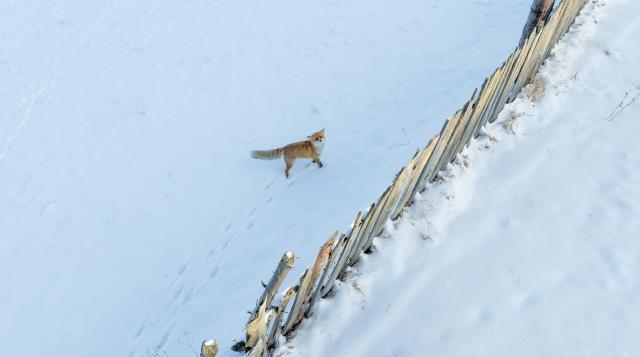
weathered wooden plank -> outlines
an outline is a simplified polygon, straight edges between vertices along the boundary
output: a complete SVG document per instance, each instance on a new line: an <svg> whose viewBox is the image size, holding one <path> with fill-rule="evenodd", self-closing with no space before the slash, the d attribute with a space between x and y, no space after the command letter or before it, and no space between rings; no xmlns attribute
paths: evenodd
<svg viewBox="0 0 640 357"><path fill-rule="evenodd" d="M530 10L529 16L523 30L520 41L520 46L522 46L531 33L536 28L541 28L548 17L553 8L554 0L534 0Z"/></svg>
<svg viewBox="0 0 640 357"><path fill-rule="evenodd" d="M549 41L547 45L548 46L545 52L545 58L549 55L551 50L555 47L556 41L559 37L559 28L560 24L564 17L566 10L566 4L564 0L554 12L551 17L546 27L550 29L550 37Z"/></svg>
<svg viewBox="0 0 640 357"><path fill-rule="evenodd" d="M296 258L293 252L288 251L282 256L276 269L265 289L258 301L250 319L255 318L259 308L266 300L266 306L269 307L280 286L295 263Z"/></svg>
<svg viewBox="0 0 640 357"><path fill-rule="evenodd" d="M511 80L519 53L520 49L518 48L509 58L507 62L507 67L505 71L505 74L502 80L496 95L496 100L493 105L491 109L492 113L489 115L488 120L492 124L498 116L500 112L504 109L506 103L509 95L508 91L510 90L512 84Z"/></svg>
<svg viewBox="0 0 640 357"><path fill-rule="evenodd" d="M363 222L361 217L363 213L358 212L352 228L350 233L345 242L339 258L328 279L321 293L321 297L326 297L331 291L335 282L339 275L343 272L345 268L351 253L352 247L359 232L362 226Z"/></svg>
<svg viewBox="0 0 640 357"><path fill-rule="evenodd" d="M472 137L475 126L479 117L479 112L482 110L481 105L481 101L484 101L489 89L488 87L490 78L486 78L481 87L478 91L475 99L469 106L470 114L469 112L467 122L461 136L460 141L460 146L457 150L457 152L461 152L470 142Z"/></svg>
<svg viewBox="0 0 640 357"><path fill-rule="evenodd" d="M296 286L287 288L284 292L279 304L277 314L272 324L271 330L266 344L268 349L277 347L279 336L281 335L282 327L282 320L287 306L291 298L295 296L300 286L296 285Z"/></svg>
<svg viewBox="0 0 640 357"><path fill-rule="evenodd" d="M538 32L535 29L532 35L532 40L530 44L531 48L526 57L522 68L518 78L515 83L514 90L517 92L516 95L521 92L522 88L530 81L532 75L531 71L532 59L536 52L536 48L540 37Z"/></svg>
<svg viewBox="0 0 640 357"><path fill-rule="evenodd" d="M571 1L564 1L558 9L560 12L559 18L560 18L558 25L555 31L554 41L553 42L555 46L568 30L568 28L574 19L570 15L570 9Z"/></svg>
<svg viewBox="0 0 640 357"><path fill-rule="evenodd" d="M388 194L383 205L382 206L380 215L375 223L370 237L363 247L363 251L367 252L370 248L374 237L376 237L380 235L384 229L385 224L396 207L399 201L400 196L406 189L409 179L415 167L416 161L420 152L418 149L409 162L401 171L392 184L392 188Z"/></svg>
<svg viewBox="0 0 640 357"><path fill-rule="evenodd" d="M369 208L358 233L357 234L347 260L347 265L352 266L356 261L360 253L361 248L364 243L363 240L367 230L369 228L376 213L377 205L375 202ZM378 204L382 198L383 199L387 192L389 188L387 188L383 193L381 197L378 201Z"/></svg>
<svg viewBox="0 0 640 357"><path fill-rule="evenodd" d="M520 77L525 64L526 59L529 57L530 52L532 49L532 45L536 36L536 32L535 30L527 40L521 50L519 54L519 58L513 73L511 79L513 83L509 91L509 97L508 102L512 102L517 96L520 92L521 88L517 86Z"/></svg>
<svg viewBox="0 0 640 357"><path fill-rule="evenodd" d="M315 288L313 288L313 281L308 295L306 307L304 309L304 316L308 318L311 314L311 310L318 298L322 289L324 280L331 264L333 264L333 260L335 248L337 246L336 239L338 232L336 231L326 243L322 247L312 271L318 268L318 272L314 275L319 276L320 268L322 271L322 276L318 279ZM320 266L317 266L319 261L321 261Z"/></svg>
<svg viewBox="0 0 640 357"><path fill-rule="evenodd" d="M526 69L529 78L525 84L530 82L534 78L543 62L545 61L552 49L568 30L571 24L575 21L575 17L579 12L582 7L583 1L565 0L560 5L553 13L550 17L545 27L541 29L538 41L533 52L533 58L531 58Z"/></svg>
<svg viewBox="0 0 640 357"><path fill-rule="evenodd" d="M294 324L300 321L304 316L308 310L309 303L311 299L316 281L321 272L324 265L335 242L337 234L337 230L321 247L312 266L308 271L306 285L301 284L301 288L298 294L302 299L302 303L299 307L297 314L299 315L294 317Z"/></svg>
<svg viewBox="0 0 640 357"><path fill-rule="evenodd" d="M310 270L306 269L304 273L301 275L300 280L299 287L292 307L290 311L286 322L282 330L282 334L286 335L291 332L300 320L297 318L301 315L299 313L305 298L309 285L311 278Z"/></svg>
<svg viewBox="0 0 640 357"><path fill-rule="evenodd" d="M470 98L464 106L460 124L458 129L456 132L456 144L453 150L453 157L451 163L462 150L465 144L465 140L469 140L464 138L464 134L470 124L470 120L473 113L477 104L478 96L478 89L475 89Z"/></svg>
<svg viewBox="0 0 640 357"><path fill-rule="evenodd" d="M563 35L567 33L574 22L579 13L582 8L581 3L584 4L581 0L575 1L571 0L573 1L569 1L568 8L566 18L566 22L562 25L561 31Z"/></svg>
<svg viewBox="0 0 640 357"><path fill-rule="evenodd" d="M308 309L305 315L307 318L312 315L312 310L317 301L321 296L326 287L327 279L329 273L334 267L334 262L336 258L344 247L345 242L347 238L346 234L342 234L340 238L331 250L327 263L324 268L322 276L320 277L318 285L314 292Z"/></svg>
<svg viewBox="0 0 640 357"><path fill-rule="evenodd" d="M410 180L399 201L394 211L391 216L391 219L394 220L398 218L406 206L410 205L414 198L421 175L425 168L438 140L439 136L437 134L435 137L431 138L421 153L414 169L412 172Z"/></svg>
<svg viewBox="0 0 640 357"><path fill-rule="evenodd" d="M381 212L380 207L381 203L385 200L391 187L390 185L383 193L378 200L377 203L373 204L368 214L362 227L358 238L354 246L351 256L349 260L349 265L352 266L356 264L359 259L363 247L367 240L369 239L373 226Z"/></svg>
<svg viewBox="0 0 640 357"><path fill-rule="evenodd" d="M476 113L473 115L478 117L474 119L474 125L471 137L473 138L477 138L483 126L487 111L490 106L498 88L502 80L502 76L505 71L504 64L493 74L487 89L488 94L485 99L479 102L477 108Z"/></svg>
<svg viewBox="0 0 640 357"><path fill-rule="evenodd" d="M264 336L266 332L270 321L274 314L274 308L268 307L265 300L260 306L255 316L245 327L246 333L245 349L249 349L253 348L260 339L264 339Z"/></svg>
<svg viewBox="0 0 640 357"><path fill-rule="evenodd" d="M489 101L480 119L479 127L481 128L485 126L486 122L490 120L494 115L497 115L496 111L498 110L497 103L503 91L506 86L506 78L511 68L510 58L503 65L501 68L500 74L497 80L497 84Z"/></svg>
<svg viewBox="0 0 640 357"><path fill-rule="evenodd" d="M417 168L415 177L410 185L410 194L405 199L404 207L411 204L417 193L423 190L431 176L431 172L437 159L434 155L437 147L441 140L440 139L446 127L446 121L439 134L432 138L427 146L424 150L423 158L420 167Z"/></svg>
<svg viewBox="0 0 640 357"><path fill-rule="evenodd" d="M558 27L558 24L564 15L565 10L564 8L565 4L560 4L559 8L554 11L550 17L545 27L541 31L540 39L537 46L535 63L533 73L537 73L539 68L544 61L548 56L553 46L553 38Z"/></svg>
<svg viewBox="0 0 640 357"><path fill-rule="evenodd" d="M460 128L460 120L462 116L462 110L458 110L451 119L449 123L452 127L451 133L449 137L447 142L444 147L443 152L437 164L436 163L435 171L438 172L445 170L447 165L450 161L455 147L457 143L456 141L456 133Z"/></svg>
<svg viewBox="0 0 640 357"><path fill-rule="evenodd" d="M371 246L372 240L376 236L375 232L374 232L384 213L385 208L391 198L391 194L393 189L394 184L397 180L397 175L396 178L392 184L388 188L380 199L377 208L377 214L373 217L368 227L368 231L364 237L363 240L361 251L367 253Z"/></svg>
<svg viewBox="0 0 640 357"><path fill-rule="evenodd" d="M423 191L427 185L435 176L437 172L435 170L438 163L453 130L453 126L448 124L450 124L452 119L447 119L439 136L437 142L421 175L419 183L416 188L419 192Z"/></svg>
<svg viewBox="0 0 640 357"><path fill-rule="evenodd" d="M248 352L247 357L267 357L268 354L265 341L262 337L260 337L253 348Z"/></svg>

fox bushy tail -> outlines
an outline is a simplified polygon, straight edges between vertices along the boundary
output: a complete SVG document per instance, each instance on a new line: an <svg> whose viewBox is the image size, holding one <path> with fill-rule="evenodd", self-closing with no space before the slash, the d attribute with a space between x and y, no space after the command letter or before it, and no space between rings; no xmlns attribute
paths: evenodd
<svg viewBox="0 0 640 357"><path fill-rule="evenodd" d="M269 150L257 150L251 151L251 157L255 159L272 160L280 158L283 154L283 149L281 148L277 148L279 149Z"/></svg>

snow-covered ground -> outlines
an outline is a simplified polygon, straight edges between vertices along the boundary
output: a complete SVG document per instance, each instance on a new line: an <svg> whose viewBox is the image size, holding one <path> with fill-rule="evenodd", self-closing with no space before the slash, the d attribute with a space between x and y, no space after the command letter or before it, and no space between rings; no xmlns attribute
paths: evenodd
<svg viewBox="0 0 640 357"><path fill-rule="evenodd" d="M376 254L364 256L354 276L340 285L333 299L320 301L314 316L304 322L294 339L279 349L285 356L637 356L640 346L640 148L638 140L640 126L640 2L633 0L592 0L540 73L547 87L538 103L523 96L507 107L497 122L486 130L487 135L476 141L444 176L444 180L430 187L396 224L388 223L386 236L375 240Z"/></svg>
<svg viewBox="0 0 640 357"><path fill-rule="evenodd" d="M308 266L321 243L337 228L345 229L358 211L377 198L401 165L439 129L444 119L462 104L476 87L514 49L531 0L478 0L332 1L164 0L0 0L0 339L3 356L191 356L204 338L217 338L226 354L234 338L242 338L247 315L261 291L260 280L267 280L281 254L290 249L299 255L298 267ZM298 162L289 181L283 178L281 162L251 161L248 151L287 144L325 126L327 133L323 170ZM290 274L293 280L302 271L298 268Z"/></svg>

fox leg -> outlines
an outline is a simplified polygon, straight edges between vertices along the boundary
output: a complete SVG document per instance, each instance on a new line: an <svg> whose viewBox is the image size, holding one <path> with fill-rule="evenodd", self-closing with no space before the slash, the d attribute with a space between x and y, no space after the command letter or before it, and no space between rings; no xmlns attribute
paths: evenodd
<svg viewBox="0 0 640 357"><path fill-rule="evenodd" d="M320 169L321 167L322 169L323 165L319 157L319 155L318 157L317 155L312 158L313 163L316 163Z"/></svg>
<svg viewBox="0 0 640 357"><path fill-rule="evenodd" d="M289 175L289 171L292 167L293 166L293 162L294 160L290 158L286 157L284 158L285 164L285 175L288 179Z"/></svg>

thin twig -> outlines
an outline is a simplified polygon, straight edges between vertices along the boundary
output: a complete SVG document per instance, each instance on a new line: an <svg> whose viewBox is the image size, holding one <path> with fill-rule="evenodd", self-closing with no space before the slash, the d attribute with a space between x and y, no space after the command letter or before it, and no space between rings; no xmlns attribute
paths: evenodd
<svg viewBox="0 0 640 357"><path fill-rule="evenodd" d="M629 102L625 103L625 101L628 97L630 92L628 90L625 94L625 95L621 101L618 105L607 118L608 121L611 121L617 116L625 109L634 103L640 96L640 92L637 93Z"/></svg>
<svg viewBox="0 0 640 357"><path fill-rule="evenodd" d="M403 127L402 130L405 136L407 141L407 145L411 144L410 143L410 141L407 134L405 129Z"/></svg>

